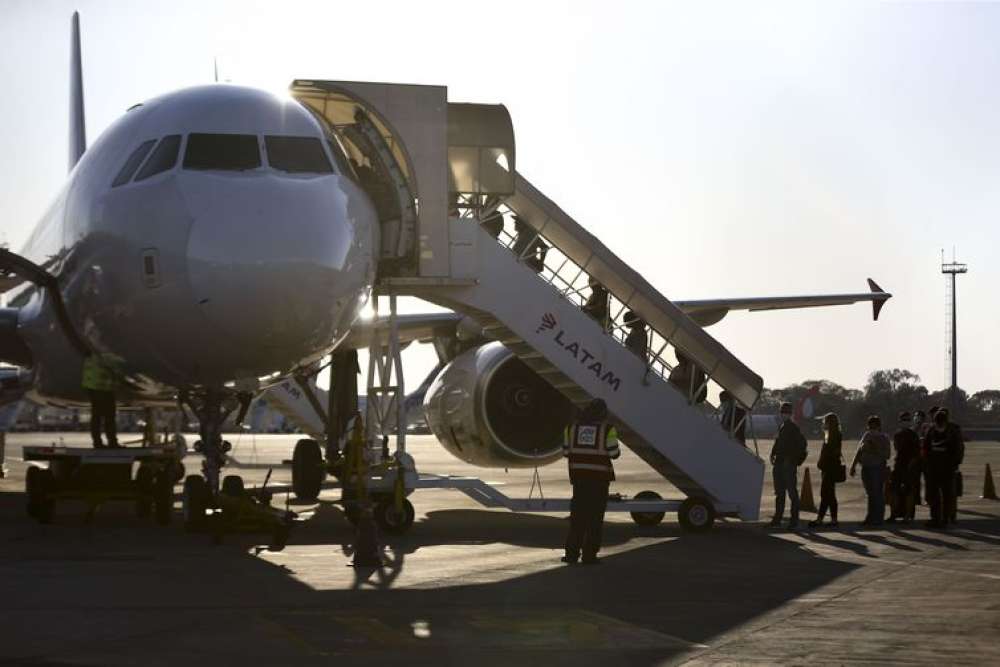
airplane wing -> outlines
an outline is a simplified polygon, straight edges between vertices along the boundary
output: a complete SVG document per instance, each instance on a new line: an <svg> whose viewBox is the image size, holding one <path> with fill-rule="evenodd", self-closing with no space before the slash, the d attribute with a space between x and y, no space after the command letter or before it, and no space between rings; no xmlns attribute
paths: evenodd
<svg viewBox="0 0 1000 667"><path fill-rule="evenodd" d="M872 279L868 279L870 291L865 293L771 297L761 297L683 301L673 302L690 317L703 327L712 325L720 321L731 311L736 310L759 311L844 305L867 301L872 303L874 321L878 319L881 310L885 303L892 295L884 291Z"/></svg>

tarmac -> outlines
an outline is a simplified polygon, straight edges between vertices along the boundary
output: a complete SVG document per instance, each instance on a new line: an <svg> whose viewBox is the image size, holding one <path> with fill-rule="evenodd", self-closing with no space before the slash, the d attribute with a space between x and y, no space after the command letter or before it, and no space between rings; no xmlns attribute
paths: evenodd
<svg viewBox="0 0 1000 667"><path fill-rule="evenodd" d="M448 665L871 664L1000 664L1000 501L979 499L986 462L1000 469L1000 443L969 443L963 471L966 482L956 528L946 532L924 528L927 506L918 508L918 523L870 529L859 526L865 503L859 477L839 486L841 528L790 531L727 519L705 534L684 534L672 515L656 528L639 528L625 515L608 515L601 565L568 567L558 562L567 527L566 515L522 515L481 507L459 492L436 490L413 494L418 520L406 536L384 537L383 568L350 568L354 532L335 503L338 492L324 492L318 504L288 504L302 516L283 552L269 552L265 535L235 535L214 546L208 536L184 533L178 513L167 528L136 518L130 504L107 504L88 525L81 506L61 504L51 525L39 525L25 515L23 444L86 444L88 437L76 434L9 434L7 459L11 473L0 486L0 665L382 665L391 663ZM475 470L451 458L430 436L410 436L409 449L423 472L475 475L503 484L507 495L528 497L534 471ZM297 436L230 436L248 486L262 480L268 466L289 457ZM647 488L671 496L670 487L628 451L623 452L613 490L630 495ZM564 497L570 494L563 463L538 470L545 497ZM761 518L770 517L773 499L768 471ZM819 443L810 444L814 494L819 501L814 463ZM288 469L275 468L274 481L288 481ZM198 471L198 458L185 460L189 472Z"/></svg>

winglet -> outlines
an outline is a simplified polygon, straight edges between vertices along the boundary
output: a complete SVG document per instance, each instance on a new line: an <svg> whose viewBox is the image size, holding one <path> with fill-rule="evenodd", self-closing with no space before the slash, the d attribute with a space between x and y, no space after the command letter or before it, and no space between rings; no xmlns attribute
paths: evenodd
<svg viewBox="0 0 1000 667"><path fill-rule="evenodd" d="M69 170L72 170L86 149L86 139L83 84L80 34L79 13L74 11L72 19L70 54L70 112L69 135Z"/></svg>
<svg viewBox="0 0 1000 667"><path fill-rule="evenodd" d="M887 300L893 295L887 293L872 279L868 278L867 281L870 289L873 295L879 295L872 298L873 318L877 322L880 313Z"/></svg>

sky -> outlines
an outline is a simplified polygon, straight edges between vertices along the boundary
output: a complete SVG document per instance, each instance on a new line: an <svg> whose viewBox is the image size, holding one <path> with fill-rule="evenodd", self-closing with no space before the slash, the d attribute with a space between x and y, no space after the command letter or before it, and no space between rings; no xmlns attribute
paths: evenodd
<svg viewBox="0 0 1000 667"><path fill-rule="evenodd" d="M915 371L932 391L947 386L945 282L939 268L943 248L971 266L959 280L959 382L968 392L1000 387L1000 367L993 346L1000 319L997 303L1000 187L1000 4L902 3L434 2L335 3L331 2L45 2L5 0L0 4L0 84L7 93L0 109L0 238L18 249L65 178L67 158L69 29L71 12L80 10L88 137L91 141L131 105L167 91L212 81L216 58L221 79L278 91L296 77L447 85L450 102L504 103L512 115L517 145L517 169L671 299L687 299L866 291L869 276L894 295L876 324L866 304L815 310L733 314L709 331L775 388L817 377L860 388L875 369L899 367ZM429 349L406 351L407 373L420 374L434 362Z"/></svg>

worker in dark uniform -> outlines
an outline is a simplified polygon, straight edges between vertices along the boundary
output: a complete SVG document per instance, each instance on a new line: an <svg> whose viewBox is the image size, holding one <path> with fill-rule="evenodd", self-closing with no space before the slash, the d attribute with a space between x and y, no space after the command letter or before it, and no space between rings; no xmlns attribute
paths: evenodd
<svg viewBox="0 0 1000 667"><path fill-rule="evenodd" d="M929 429L923 443L924 467L926 479L926 496L931 512L931 520L926 524L929 528L946 528L949 521L953 521L956 504L955 475L964 455L964 444L961 430L955 425L950 423L948 411L940 408L934 415L933 427Z"/></svg>
<svg viewBox="0 0 1000 667"><path fill-rule="evenodd" d="M588 285L592 292L582 307L582 310L601 325L604 329L608 329L610 323L609 312L609 291L593 277L588 277Z"/></svg>
<svg viewBox="0 0 1000 667"><path fill-rule="evenodd" d="M596 399L585 408L578 419L567 427L564 443L564 454L568 459L569 474L573 489L570 518L570 528L565 547L565 555L561 560L568 564L575 564L581 557L584 564L598 563L597 554L601 546L603 521L608 497L609 483L615 479L612 461L620 456L615 428L607 421L607 408L603 400Z"/></svg>
<svg viewBox="0 0 1000 667"><path fill-rule="evenodd" d="M789 528L797 528L799 518L799 498L797 482L797 467L805 461L807 450L807 442L797 424L792 421L793 408L791 403L783 402L779 411L782 422L770 455L775 495L775 513L770 523L773 526L780 526L784 513L785 495L791 500Z"/></svg>
<svg viewBox="0 0 1000 667"><path fill-rule="evenodd" d="M890 479L892 494L889 523L901 518L905 521L910 521L914 518L915 508L915 481L919 481L919 473L914 478L914 462L920 460L920 441L918 435L911 427L911 414L904 411L899 414L899 427L893 436L893 446L895 457Z"/></svg>
<svg viewBox="0 0 1000 667"><path fill-rule="evenodd" d="M120 447L117 439L116 406L115 390L121 374L119 360L111 355L94 352L86 357L83 364L81 384L89 396L91 409L91 431L93 448L105 448L101 435L103 430L107 440L106 446L112 448Z"/></svg>

